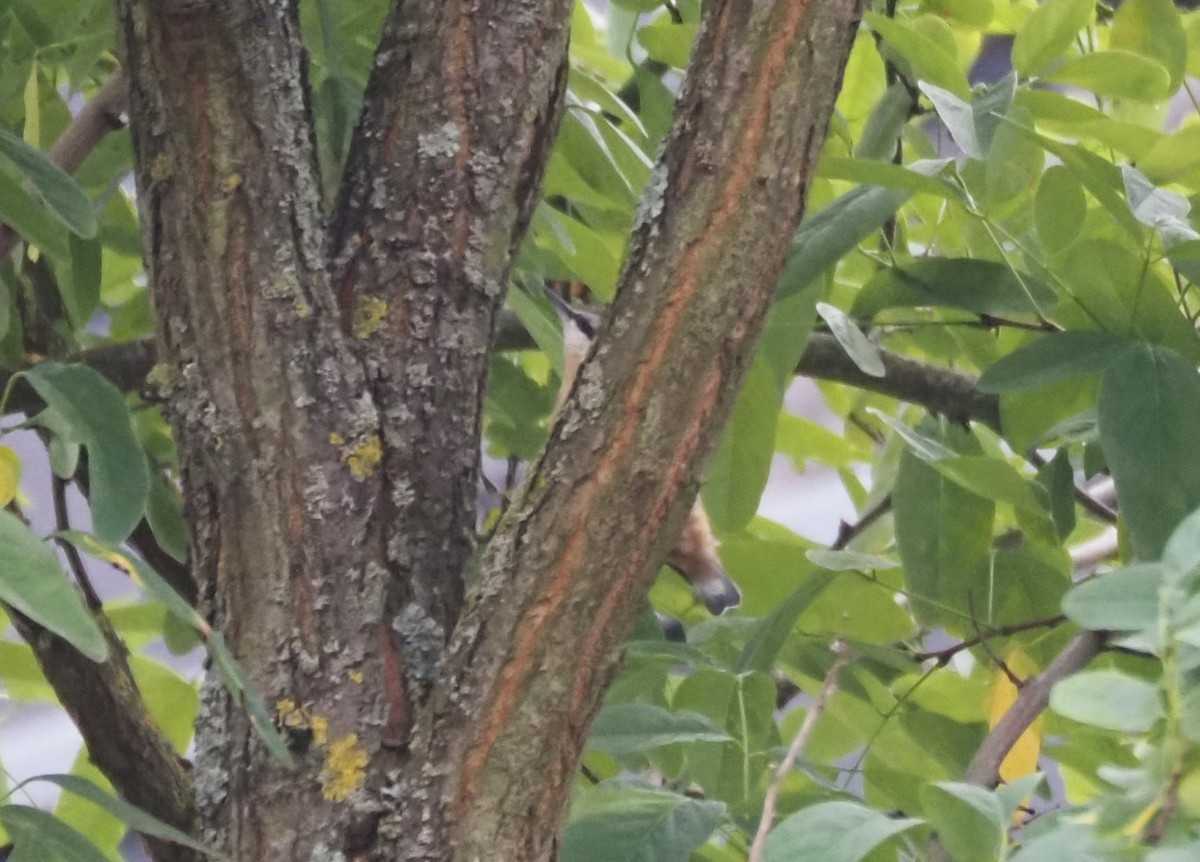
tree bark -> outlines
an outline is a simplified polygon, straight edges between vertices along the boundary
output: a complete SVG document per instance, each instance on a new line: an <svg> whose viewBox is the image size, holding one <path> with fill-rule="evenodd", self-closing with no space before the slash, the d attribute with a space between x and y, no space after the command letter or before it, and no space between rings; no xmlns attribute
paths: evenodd
<svg viewBox="0 0 1200 862"><path fill-rule="evenodd" d="M465 565L474 548L479 442L484 383L495 317L503 301L514 253L539 197L541 178L563 107L566 85L568 24L573 0L493 0L481 3L405 0L395 3L385 27L350 154L331 234L335 284L344 322L364 358L382 421L388 562L400 576L388 598L388 614L405 613L411 627L419 611L424 624L448 637L463 603Z"/></svg>
<svg viewBox="0 0 1200 862"><path fill-rule="evenodd" d="M298 736L296 773L281 768L254 736L247 718L209 674L197 733L195 782L205 839L243 860L307 859L319 846L340 847L368 814L346 800L364 777L360 759L375 754L384 760L389 670L379 598L386 587L382 535L372 518L380 488L378 419L361 370L341 331L322 251L324 241L301 41L293 3L276 0L225 3L190 0L121 0L117 3L126 63L145 254L156 313L160 360L167 366L170 411L181 454L186 513L192 528L192 557L204 611L221 631L268 704L279 705L289 727L308 721Z"/></svg>
<svg viewBox="0 0 1200 862"><path fill-rule="evenodd" d="M117 0L127 72L145 250L183 475L201 607L226 638L294 745L295 773L272 761L241 710L209 679L203 692L195 774L203 837L239 859L551 860L587 731L649 585L683 520L747 366L804 201L860 12L860 0L710 0L672 132L646 195L615 305L526 489L481 557L475 593L462 599L472 551L473 497L486 357L515 249L534 205L563 98L569 0L396 0L389 15L335 213L327 230L320 204L302 44L292 0Z"/></svg>
<svg viewBox="0 0 1200 862"><path fill-rule="evenodd" d="M705 4L703 25L664 153L650 181L615 302L552 433L549 446L482 556L478 586L455 633L429 709L420 716L414 747L421 753L396 791L403 804L385 815L381 833L393 843L384 857L408 860L552 860L577 764L591 723L649 587L696 494L698 477L715 444L750 360L815 167L860 11L857 0L755 2L714 0Z"/></svg>

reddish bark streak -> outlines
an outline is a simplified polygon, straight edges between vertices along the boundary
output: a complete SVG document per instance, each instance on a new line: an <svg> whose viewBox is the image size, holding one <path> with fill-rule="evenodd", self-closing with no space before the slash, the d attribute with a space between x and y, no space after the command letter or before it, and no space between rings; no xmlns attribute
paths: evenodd
<svg viewBox="0 0 1200 862"><path fill-rule="evenodd" d="M383 741L388 744L395 744L408 739L411 724L404 675L403 662L396 649L389 624L385 620L377 623L378 639L384 662L384 684L388 707L385 731Z"/></svg>
<svg viewBox="0 0 1200 862"><path fill-rule="evenodd" d="M719 396L724 374L719 364L714 364L700 385L700 394L686 435L681 439L665 475L665 483L638 539L632 546L639 551L628 559L596 614L589 634L582 646L578 672L573 686L570 703L570 715L579 715L585 693L591 688L596 657L602 650L604 632L610 627L623 597L631 589L637 575L646 564L646 557L654 536L666 518L685 481L692 461L700 447L707 418L715 408Z"/></svg>
<svg viewBox="0 0 1200 862"><path fill-rule="evenodd" d="M569 510L570 536L548 580L548 588L529 613L514 650L501 673L487 722L465 759L456 804L456 813L461 816L471 803L481 771L526 684L543 633L571 593L572 582L585 557L587 541L586 521L599 495L613 482L618 466L633 455L634 441L648 402L698 287L703 266L722 245L730 223L741 211L741 200L758 164L769 118L771 96L786 68L787 52L797 37L808 0L798 0L785 7L786 14L768 46L750 98L751 106L744 132L732 152L738 155L726 182L714 198L719 202L706 226L688 248L656 330L656 336L636 372L624 402L621 420L594 473L581 487ZM617 598L645 563L640 556L625 568L601 610L606 621L615 612ZM678 483L690 462L697 439L691 434L692 443L673 460L671 482ZM600 638L600 629L594 628L580 665L590 669ZM669 506L679 489L668 486L657 503ZM720 381L720 369L706 383L705 401L716 396L709 389ZM652 531L662 515L656 512L646 528Z"/></svg>

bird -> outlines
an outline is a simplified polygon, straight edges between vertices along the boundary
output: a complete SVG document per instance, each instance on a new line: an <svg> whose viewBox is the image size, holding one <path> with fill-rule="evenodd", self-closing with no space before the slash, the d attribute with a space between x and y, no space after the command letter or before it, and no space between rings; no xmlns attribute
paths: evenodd
<svg viewBox="0 0 1200 862"><path fill-rule="evenodd" d="M707 512L701 500L697 498L688 514L681 532L666 558L666 564L682 576L690 585L695 595L714 616L740 604L742 594L722 564L717 552L717 544ZM596 313L575 307L548 288L545 292L557 312L563 326L564 368L555 412L562 408L599 327L600 317Z"/></svg>

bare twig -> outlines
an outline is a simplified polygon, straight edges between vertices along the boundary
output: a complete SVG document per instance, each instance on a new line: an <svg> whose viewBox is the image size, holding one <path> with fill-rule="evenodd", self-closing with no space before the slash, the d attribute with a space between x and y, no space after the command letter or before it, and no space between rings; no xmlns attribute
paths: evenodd
<svg viewBox="0 0 1200 862"><path fill-rule="evenodd" d="M96 612L101 608L102 604L91 582L81 556L76 548L72 543L60 540L59 544L63 551L73 574L91 609ZM71 526L66 498L66 481L52 473L51 478L51 487L57 530L70 530Z"/></svg>
<svg viewBox="0 0 1200 862"><path fill-rule="evenodd" d="M911 359L887 350L879 351L885 370L884 377L874 377L861 371L833 335L818 332L811 335L796 370L797 374L820 380L839 382L915 404L957 422L978 421L1000 431L999 401L997 396L981 392L976 385L976 379L970 375ZM534 344L519 322L512 315L502 315L494 344L500 350L531 349Z"/></svg>
<svg viewBox="0 0 1200 862"><path fill-rule="evenodd" d="M1105 528L1103 532L1093 538L1071 547L1069 551L1074 568L1077 574L1089 572L1104 561L1116 557L1119 551L1119 534L1116 526L1110 526Z"/></svg>
<svg viewBox="0 0 1200 862"><path fill-rule="evenodd" d="M748 855L748 862L761 862L764 844L768 833L774 822L778 795L781 786L806 746L818 719L837 689L839 676L852 657L851 651L839 640L832 648L837 654L837 658L826 675L822 689L814 703L810 706L799 730L792 741L767 790L759 826Z"/></svg>
<svg viewBox="0 0 1200 862"><path fill-rule="evenodd" d="M984 643L996 637L1003 637L1040 628L1052 628L1065 621L1067 617L1059 616L992 628L983 628L973 637L939 650L923 651L913 653L913 659L919 662L934 660L937 666L945 666L959 652Z"/></svg>
<svg viewBox="0 0 1200 862"><path fill-rule="evenodd" d="M835 541L831 546L831 550L844 550L851 542L891 509L893 496L889 493L862 515L857 522L850 524L843 521L839 524L838 534Z"/></svg>
<svg viewBox="0 0 1200 862"><path fill-rule="evenodd" d="M1096 497L1090 492L1073 485L1073 492L1076 499L1087 511L1109 524L1116 524L1118 519L1118 513ZM1039 468L1044 467L1048 461L1034 450L1027 455L1027 460Z"/></svg>

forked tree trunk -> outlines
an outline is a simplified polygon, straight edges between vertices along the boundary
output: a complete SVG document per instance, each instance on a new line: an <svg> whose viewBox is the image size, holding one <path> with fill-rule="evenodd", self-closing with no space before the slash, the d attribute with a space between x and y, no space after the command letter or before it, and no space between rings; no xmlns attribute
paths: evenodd
<svg viewBox="0 0 1200 862"><path fill-rule="evenodd" d="M486 352L517 244L528 220L564 98L569 0L396 0L389 16L335 213L322 213L301 39L291 0L117 0L130 90L143 233L205 613L219 626L295 745L298 770L290 773L271 759L244 716L215 685L205 685L194 775L205 836L238 859L551 860L587 731L652 579L696 493L697 479L732 406L802 206L860 12L860 0L710 0L674 125L647 192L614 308L528 485L477 562L478 577L465 600Z"/></svg>

